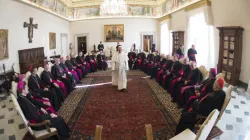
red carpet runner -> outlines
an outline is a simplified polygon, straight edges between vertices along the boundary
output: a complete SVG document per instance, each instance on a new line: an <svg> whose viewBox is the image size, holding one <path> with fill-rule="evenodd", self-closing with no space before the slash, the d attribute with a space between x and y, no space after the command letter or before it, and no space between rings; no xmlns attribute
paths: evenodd
<svg viewBox="0 0 250 140"><path fill-rule="evenodd" d="M152 124L153 130L154 132L158 131L162 131L167 138L174 133L172 129L173 125L169 123L169 120L166 120L161 112L161 110L157 108L156 103L152 97L153 92L145 80L140 78L140 76L133 76L131 81L128 82L128 92L120 92L114 87L110 85L106 85L93 87L86 93L85 99L79 103L78 107L73 115L73 120L71 120L71 128L73 129L73 133L71 139L90 139L88 136L92 135L93 136L96 125L103 125L103 132L102 136L103 140L139 140L145 138L145 124ZM94 81L95 82L91 84L108 82L111 80L110 77L95 77ZM159 133L160 136L164 134Z"/></svg>

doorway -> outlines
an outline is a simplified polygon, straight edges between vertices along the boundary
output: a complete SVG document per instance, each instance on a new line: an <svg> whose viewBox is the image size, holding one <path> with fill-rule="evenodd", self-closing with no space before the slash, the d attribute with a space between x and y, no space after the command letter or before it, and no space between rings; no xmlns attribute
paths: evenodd
<svg viewBox="0 0 250 140"><path fill-rule="evenodd" d="M148 50L151 50L153 42L153 35L143 35L143 51L148 52L150 51Z"/></svg>
<svg viewBox="0 0 250 140"><path fill-rule="evenodd" d="M83 37L77 37L78 51L78 53L81 52L84 54L88 53L87 52L87 37L85 36L81 36Z"/></svg>
<svg viewBox="0 0 250 140"><path fill-rule="evenodd" d="M69 53L68 54L69 49L68 44L68 35L66 34L61 34L61 55L62 57L66 57Z"/></svg>

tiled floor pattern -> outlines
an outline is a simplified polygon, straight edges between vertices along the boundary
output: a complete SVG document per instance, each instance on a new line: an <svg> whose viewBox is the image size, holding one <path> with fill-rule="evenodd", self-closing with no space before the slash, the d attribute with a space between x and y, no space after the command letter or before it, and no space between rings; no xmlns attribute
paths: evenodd
<svg viewBox="0 0 250 140"><path fill-rule="evenodd" d="M217 125L224 133L218 137L213 140L250 140L250 94L246 93L242 93L240 92L236 89L234 89L232 94L232 98L222 117L222 118L218 123ZM27 130L20 117L17 113L15 109L12 101L10 97L5 100L0 102L0 140L21 140L27 131ZM224 89L227 90L226 86Z"/></svg>
<svg viewBox="0 0 250 140"><path fill-rule="evenodd" d="M0 102L0 140L22 140L27 131L27 130L21 118L17 112L14 107L14 105L10 97L9 97L5 100Z"/></svg>
<svg viewBox="0 0 250 140"><path fill-rule="evenodd" d="M216 140L250 140L250 94L241 92L238 90L234 88L232 93L232 97L230 102L227 107L220 121L219 121L217 125L224 133L215 139ZM227 90L226 86L224 89Z"/></svg>

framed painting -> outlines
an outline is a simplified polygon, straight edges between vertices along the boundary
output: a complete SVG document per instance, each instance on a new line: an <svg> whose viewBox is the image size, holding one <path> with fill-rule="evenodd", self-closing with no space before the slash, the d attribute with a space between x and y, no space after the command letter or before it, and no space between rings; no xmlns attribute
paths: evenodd
<svg viewBox="0 0 250 140"><path fill-rule="evenodd" d="M49 49L51 50L56 49L56 33L54 33L50 32L49 35Z"/></svg>
<svg viewBox="0 0 250 140"><path fill-rule="evenodd" d="M8 59L9 58L8 51L8 30L4 29L0 29L0 60Z"/></svg>
<svg viewBox="0 0 250 140"><path fill-rule="evenodd" d="M104 38L105 42L124 42L124 24L118 24L114 25L104 25Z"/></svg>

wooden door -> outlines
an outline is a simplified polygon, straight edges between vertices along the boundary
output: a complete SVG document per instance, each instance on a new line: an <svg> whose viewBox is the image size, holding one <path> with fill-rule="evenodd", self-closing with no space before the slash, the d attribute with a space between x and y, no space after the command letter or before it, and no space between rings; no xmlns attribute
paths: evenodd
<svg viewBox="0 0 250 140"><path fill-rule="evenodd" d="M86 36L82 37L79 37L77 38L78 42L78 53L80 52L84 52L82 53L85 54L87 53L87 43Z"/></svg>
<svg viewBox="0 0 250 140"><path fill-rule="evenodd" d="M148 52L150 51L148 50L151 50L153 42L153 35L144 35L143 38L143 51Z"/></svg>

